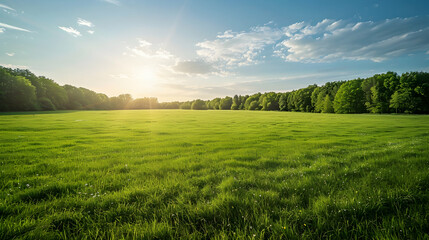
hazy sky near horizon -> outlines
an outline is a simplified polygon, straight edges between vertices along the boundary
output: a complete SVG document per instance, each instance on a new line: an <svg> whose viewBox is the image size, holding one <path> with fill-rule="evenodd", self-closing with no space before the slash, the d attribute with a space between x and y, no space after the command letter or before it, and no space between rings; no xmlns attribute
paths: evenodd
<svg viewBox="0 0 429 240"><path fill-rule="evenodd" d="M348 80L384 72L429 71L429 0L417 1L375 1L369 0L353 1L221 0L159 0L155 1L133 0L0 0L0 65L15 68L27 68L38 75L49 77L62 85L67 84L86 88L113 96L123 93L130 93L134 97L157 97L162 101L202 99L270 91L285 91L305 87L310 84L322 84L328 81Z"/></svg>

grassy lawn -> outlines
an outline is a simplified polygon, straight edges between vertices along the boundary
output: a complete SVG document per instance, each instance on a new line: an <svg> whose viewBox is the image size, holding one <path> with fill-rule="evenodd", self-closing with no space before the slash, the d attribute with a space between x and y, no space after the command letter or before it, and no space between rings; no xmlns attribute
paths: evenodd
<svg viewBox="0 0 429 240"><path fill-rule="evenodd" d="M429 239L429 115L346 115L276 112L230 111L143 110L125 111L76 111L39 114L23 113L0 115L0 239L208 239L341 239L364 238L391 239Z"/></svg>

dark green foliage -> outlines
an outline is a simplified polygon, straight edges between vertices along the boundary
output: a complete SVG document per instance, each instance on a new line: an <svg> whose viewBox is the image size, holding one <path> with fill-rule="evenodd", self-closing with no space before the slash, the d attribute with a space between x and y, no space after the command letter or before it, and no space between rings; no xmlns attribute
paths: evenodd
<svg viewBox="0 0 429 240"><path fill-rule="evenodd" d="M410 109L411 97L411 96L410 92L406 91L402 92L403 91L395 91L395 92L392 96L391 100L390 101L390 107L394 109L396 113L408 112L408 109Z"/></svg>
<svg viewBox="0 0 429 240"><path fill-rule="evenodd" d="M221 98L216 98L214 99L210 101L209 100L208 108L211 109L218 110L220 105Z"/></svg>
<svg viewBox="0 0 429 240"><path fill-rule="evenodd" d="M268 111L276 111L280 110L279 108L279 104L280 94L274 93L275 92L270 92L262 95L260 99L262 108L261 110Z"/></svg>
<svg viewBox="0 0 429 240"><path fill-rule="evenodd" d="M294 103L294 110L304 112L311 112L313 111L313 107L311 103L311 98L313 90L317 88L317 85L311 85L306 88L300 89L295 92Z"/></svg>
<svg viewBox="0 0 429 240"><path fill-rule="evenodd" d="M157 109L160 107L159 104L158 99L153 97L152 98L144 97L146 98L141 98L130 101L132 100L130 100L126 106L126 108L131 109ZM177 107L174 108L178 108L178 105Z"/></svg>
<svg viewBox="0 0 429 240"><path fill-rule="evenodd" d="M410 113L429 113L429 73L419 72L411 72L409 73L404 73L400 78L400 90L403 94L407 96L409 101L404 111Z"/></svg>
<svg viewBox="0 0 429 240"><path fill-rule="evenodd" d="M259 110L260 106L257 101L254 101L250 102L249 107L248 105L248 110Z"/></svg>
<svg viewBox="0 0 429 240"><path fill-rule="evenodd" d="M279 110L282 111L290 111L290 109L288 107L288 96L292 93L290 92L285 92L287 93L282 93L280 94L279 103Z"/></svg>
<svg viewBox="0 0 429 240"><path fill-rule="evenodd" d="M231 108L233 101L231 97L226 96L226 97L221 99L219 105L219 109L222 110L231 110Z"/></svg>
<svg viewBox="0 0 429 240"><path fill-rule="evenodd" d="M45 97L41 97L43 98L38 99L40 110L47 111L51 111L56 110L56 108L52 102L51 101L51 100Z"/></svg>
<svg viewBox="0 0 429 240"><path fill-rule="evenodd" d="M247 98L244 105L245 110L260 110L262 108L259 104L261 95L262 95L261 93L257 93L257 94L252 95Z"/></svg>
<svg viewBox="0 0 429 240"><path fill-rule="evenodd" d="M20 76L14 76L9 73L6 69L0 68L0 111L19 111L36 110L36 99L35 88L27 78Z"/></svg>
<svg viewBox="0 0 429 240"><path fill-rule="evenodd" d="M206 102L200 99L199 99L192 101L191 109L194 110L207 110Z"/></svg>
<svg viewBox="0 0 429 240"><path fill-rule="evenodd" d="M332 109L326 109L326 104L327 100L326 96L329 96L330 101L333 102L334 99L337 92L339 88L344 82L329 82L324 85L316 88L315 89L311 95L311 99L313 110L313 112L319 112L317 113L324 112L332 112Z"/></svg>
<svg viewBox="0 0 429 240"><path fill-rule="evenodd" d="M45 90L45 95L44 97L48 98L50 100L57 110L62 110L67 108L68 98L68 96L66 90L52 80L44 77L39 77L38 80L42 85Z"/></svg>
<svg viewBox="0 0 429 240"><path fill-rule="evenodd" d="M390 81L394 82L394 79L398 79L397 73L389 72L385 74L377 74L372 77L363 80L362 85L362 89L365 93L365 105L368 111L372 113L389 113L389 100L391 95L389 87L387 88L385 82Z"/></svg>
<svg viewBox="0 0 429 240"><path fill-rule="evenodd" d="M365 112L365 105L364 92L361 87L363 80L361 79L358 79L349 81L341 85L335 96L334 104L334 108L336 113L361 113Z"/></svg>
<svg viewBox="0 0 429 240"><path fill-rule="evenodd" d="M165 102L159 103L159 108L162 109L179 109L180 107L180 102L176 101L174 102Z"/></svg>
<svg viewBox="0 0 429 240"><path fill-rule="evenodd" d="M322 112L325 113L334 113L334 109L332 101L329 95L326 95L325 98L323 105L323 107Z"/></svg>
<svg viewBox="0 0 429 240"><path fill-rule="evenodd" d="M239 110L240 104L241 104L240 99L241 98L237 95L234 95L233 100L233 102L231 106L231 110Z"/></svg>
<svg viewBox="0 0 429 240"><path fill-rule="evenodd" d="M109 100L110 109L126 109L132 101L133 100L130 94L122 94L117 97L111 97Z"/></svg>
<svg viewBox="0 0 429 240"><path fill-rule="evenodd" d="M182 109L191 109L192 102L191 102L187 101L189 102L184 102L180 104L179 108Z"/></svg>
<svg viewBox="0 0 429 240"><path fill-rule="evenodd" d="M392 71L382 74L377 74L369 78L335 82L328 82L321 86L313 85L300 89L284 93L267 92L263 94L257 93L250 96L234 95L234 97L216 98L207 101L197 100L185 102L158 102L157 98L139 98L134 100L129 93L110 98L104 94L95 92L85 88L79 88L69 85L60 86L52 80L44 77L38 77L28 70L1 68L0 81L2 85L0 89L0 111L53 110L57 110L126 109L194 109L233 110L292 111L306 112L329 113L333 112L340 113L388 113L392 112L401 113L429 113L429 73L421 72L415 72L405 73L400 76Z"/></svg>

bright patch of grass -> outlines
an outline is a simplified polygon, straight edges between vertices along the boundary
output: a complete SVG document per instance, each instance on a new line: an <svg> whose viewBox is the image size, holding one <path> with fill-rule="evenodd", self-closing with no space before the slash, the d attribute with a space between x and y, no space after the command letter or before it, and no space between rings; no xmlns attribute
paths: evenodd
<svg viewBox="0 0 429 240"><path fill-rule="evenodd" d="M403 115L341 115L277 112L145 110L139 111L104 111L58 112L50 114L12 114L0 116L0 239L180 239L330 239L374 238L379 239L418 239L429 238L429 116Z"/></svg>

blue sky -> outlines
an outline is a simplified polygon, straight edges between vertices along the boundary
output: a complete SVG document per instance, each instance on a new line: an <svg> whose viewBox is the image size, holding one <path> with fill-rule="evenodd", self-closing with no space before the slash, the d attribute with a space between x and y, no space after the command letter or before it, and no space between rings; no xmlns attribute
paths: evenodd
<svg viewBox="0 0 429 240"><path fill-rule="evenodd" d="M135 98L149 96L157 97L162 101L201 99L269 91L286 91L329 81L346 80L384 72L429 71L429 1L324 1L188 0L154 1L132 0L0 0L0 66L27 68L39 75L46 76L61 84L70 84L83 87L112 96L128 92Z"/></svg>

